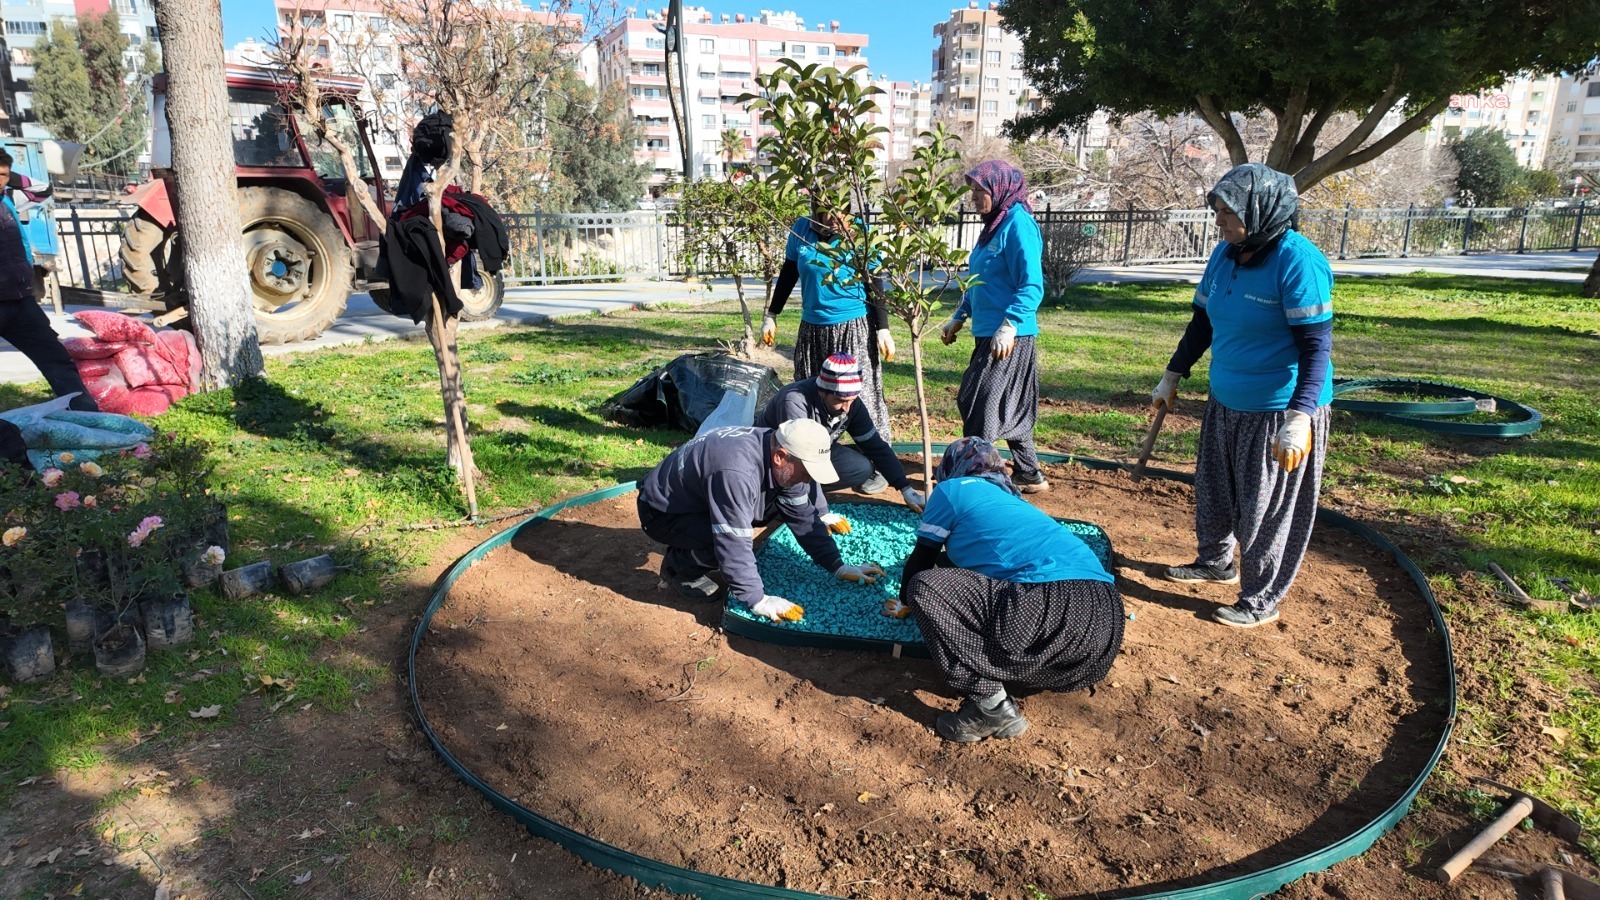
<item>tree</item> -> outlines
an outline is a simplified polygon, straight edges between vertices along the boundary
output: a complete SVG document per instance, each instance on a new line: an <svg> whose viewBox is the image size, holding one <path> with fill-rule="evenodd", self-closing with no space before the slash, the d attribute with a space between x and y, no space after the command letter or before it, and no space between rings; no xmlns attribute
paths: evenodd
<svg viewBox="0 0 1600 900"><path fill-rule="evenodd" d="M1450 152L1460 168L1455 181L1457 198L1463 205L1471 207L1496 206L1505 201L1518 177L1520 168L1513 152L1507 145L1502 132L1489 128L1477 128L1449 143Z"/></svg>
<svg viewBox="0 0 1600 900"><path fill-rule="evenodd" d="M185 234L206 238L180 241L191 316L202 357L202 385L208 388L226 387L263 372L263 362L257 338L251 292L242 247L226 83L219 0L160 0L155 10L167 61L166 113L171 133L175 213Z"/></svg>
<svg viewBox="0 0 1600 900"><path fill-rule="evenodd" d="M622 81L598 91L585 83L574 69L562 70L558 89L552 92L548 106L550 181L563 185L569 198L568 208L583 211L631 208L642 193L648 167L634 160L633 144L640 130L629 117Z"/></svg>
<svg viewBox="0 0 1600 900"><path fill-rule="evenodd" d="M59 17L51 22L47 38L34 48L33 108L41 123L57 140L83 142L98 129L92 109L93 99L88 72L76 35Z"/></svg>
<svg viewBox="0 0 1600 900"><path fill-rule="evenodd" d="M1080 125L1101 108L1118 117L1148 112L1169 116L1193 111L1222 139L1232 165L1251 161L1236 116L1268 112L1273 118L1272 137L1260 161L1293 176L1302 192L1331 175L1372 161L1421 128L1446 107L1451 95L1489 88L1522 71L1580 71L1589 67L1600 51L1600 0L1527 4L1510 0L1395 3L1390 0L1268 0L1247 10L1223 0L1176 4L1139 0L1001 0L1000 11L1009 29L1022 37L1025 72L1049 102L1042 110L1020 117L1010 127L1017 136L1046 133L1064 125ZM1357 113L1358 122L1342 140L1320 149L1317 142L1330 121L1339 112ZM1399 109L1402 121L1380 133L1387 116Z"/></svg>
<svg viewBox="0 0 1600 900"><path fill-rule="evenodd" d="M142 45L138 63L130 67L126 55L130 45L127 35L122 33L120 19L114 8L101 15L86 13L78 17L78 36L90 85L92 101L91 109L97 125L97 135L88 142L86 163L93 168L108 168L120 174L136 172L138 152L144 148L149 130L146 109L148 80L156 68L152 44Z"/></svg>
<svg viewBox="0 0 1600 900"><path fill-rule="evenodd" d="M743 317L745 332L735 352L746 358L754 356L756 336L752 312L745 293L744 274L753 268L761 274L765 287L762 309L768 308L777 275L783 266L787 238L791 225L804 209L792 193L750 177L724 181L702 180L684 185L676 213L684 224L683 255L686 268L692 271L723 272L732 274Z"/></svg>

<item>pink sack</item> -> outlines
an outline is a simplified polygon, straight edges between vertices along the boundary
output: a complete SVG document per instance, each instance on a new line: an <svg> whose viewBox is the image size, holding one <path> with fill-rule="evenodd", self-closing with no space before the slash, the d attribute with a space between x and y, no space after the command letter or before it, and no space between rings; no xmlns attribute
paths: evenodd
<svg viewBox="0 0 1600 900"><path fill-rule="evenodd" d="M156 334L150 326L126 315L106 310L86 310L74 314L75 319L102 341L148 344L153 343Z"/></svg>
<svg viewBox="0 0 1600 900"><path fill-rule="evenodd" d="M144 386L128 391L125 403L127 408L117 411L123 414L135 414L147 416L156 416L166 411L172 403L187 395L188 390L182 386L165 384Z"/></svg>
<svg viewBox="0 0 1600 900"><path fill-rule="evenodd" d="M120 342L104 342L94 338L75 337L62 339L62 343L70 358L77 360L93 360L109 358L126 345Z"/></svg>
<svg viewBox="0 0 1600 900"><path fill-rule="evenodd" d="M186 331L167 330L156 333L155 348L184 379L181 383L192 390L198 382L199 372L199 358L198 347L192 334Z"/></svg>
<svg viewBox="0 0 1600 900"><path fill-rule="evenodd" d="M80 377L86 382L92 379L107 376L113 369L112 362L101 360L74 360Z"/></svg>
<svg viewBox="0 0 1600 900"><path fill-rule="evenodd" d="M118 369L111 368L109 372L101 377L85 379L85 385L90 397L94 399L102 412L126 414L125 404L128 391L127 383Z"/></svg>
<svg viewBox="0 0 1600 900"><path fill-rule="evenodd" d="M130 345L119 351L113 359L131 388L139 388L149 385L187 385L187 371L182 373L156 351L153 346L141 345Z"/></svg>

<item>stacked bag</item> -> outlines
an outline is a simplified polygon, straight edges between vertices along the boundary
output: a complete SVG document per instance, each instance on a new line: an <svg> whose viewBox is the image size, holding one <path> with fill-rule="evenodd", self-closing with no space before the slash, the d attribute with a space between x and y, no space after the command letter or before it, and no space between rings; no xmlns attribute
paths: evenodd
<svg viewBox="0 0 1600 900"><path fill-rule="evenodd" d="M192 333L170 329L157 332L147 324L121 313L99 310L77 312L73 317L95 336L63 339L62 343L73 360L89 394L103 412L154 416L166 411L170 404L194 391L200 378L201 358Z"/></svg>

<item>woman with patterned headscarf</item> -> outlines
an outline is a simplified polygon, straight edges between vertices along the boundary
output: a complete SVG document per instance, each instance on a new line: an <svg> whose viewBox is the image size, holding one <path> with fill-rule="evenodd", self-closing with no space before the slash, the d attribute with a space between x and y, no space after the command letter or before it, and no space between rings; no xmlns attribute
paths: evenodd
<svg viewBox="0 0 1600 900"><path fill-rule="evenodd" d="M957 395L965 435L1007 441L1012 453L1013 479L1023 493L1047 491L1049 486L1040 469L1033 440L1037 414L1038 390L1036 339L1038 332L1036 313L1043 298L1042 236L1027 200L1023 173L1002 161L988 161L965 175L984 227L969 258L969 269L978 282L968 290L954 314L940 329L943 342L950 345L970 316L976 343Z"/></svg>
<svg viewBox="0 0 1600 900"><path fill-rule="evenodd" d="M957 742L1016 737L1029 727L1006 686L1069 692L1092 686L1106 675L1121 647L1125 613L1114 580L1087 545L1063 525L1023 500L1004 470L1004 462L994 445L980 437L963 437L947 447L937 470L937 486L928 499L913 552L904 565L900 597L885 604L886 615L914 615L931 655L952 689L964 698L959 710L938 715L935 727L940 737Z"/></svg>
<svg viewBox="0 0 1600 900"><path fill-rule="evenodd" d="M1197 557L1192 564L1169 567L1165 577L1178 582L1240 585L1237 603L1216 608L1212 617L1225 625L1248 628L1273 622L1306 553L1314 521L1327 442L1332 394L1332 272L1325 255L1295 229L1298 200L1293 178L1260 164L1247 164L1229 171L1208 196L1223 242L1214 250L1196 291L1191 321L1151 399L1154 405L1172 406L1178 381L1210 348L1210 395L1202 422L1195 477Z"/></svg>

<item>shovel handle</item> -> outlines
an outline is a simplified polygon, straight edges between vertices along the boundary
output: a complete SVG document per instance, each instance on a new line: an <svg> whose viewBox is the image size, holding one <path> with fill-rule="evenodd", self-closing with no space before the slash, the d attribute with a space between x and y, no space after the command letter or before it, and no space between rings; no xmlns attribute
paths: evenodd
<svg viewBox="0 0 1600 900"><path fill-rule="evenodd" d="M1163 403L1158 405L1157 410L1141 447L1138 459L1132 471L1131 479L1136 480L1142 478L1144 469L1152 452L1156 438L1161 429L1166 415L1169 410L1169 404Z"/></svg>
<svg viewBox="0 0 1600 900"><path fill-rule="evenodd" d="M1449 884L1497 841L1533 812L1533 801L1526 797L1520 797L1505 808L1501 815L1465 846L1436 870L1436 877L1442 884Z"/></svg>
<svg viewBox="0 0 1600 900"><path fill-rule="evenodd" d="M1541 873L1541 877L1544 900L1565 900L1564 877L1560 870L1546 866Z"/></svg>

